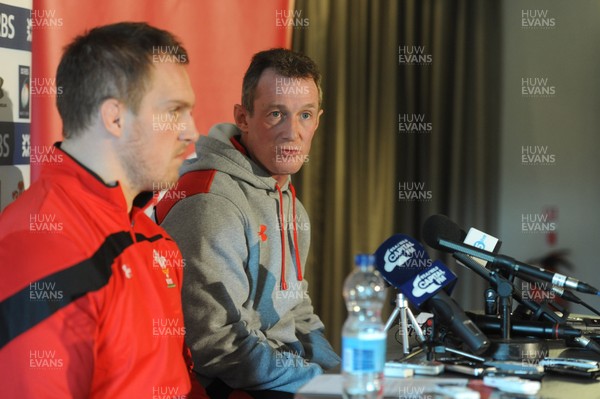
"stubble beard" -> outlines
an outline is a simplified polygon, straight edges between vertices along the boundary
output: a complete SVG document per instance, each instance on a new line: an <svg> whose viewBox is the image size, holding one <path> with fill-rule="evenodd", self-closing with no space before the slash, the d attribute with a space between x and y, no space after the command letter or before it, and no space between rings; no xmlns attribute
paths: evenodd
<svg viewBox="0 0 600 399"><path fill-rule="evenodd" d="M122 145L119 154L126 179L132 189L138 193L146 191L159 191L174 184L178 178L178 168L173 168L173 171L167 170L158 170L151 156L146 153L148 146L144 142L140 126L135 125L131 136ZM169 162L168 167L172 167Z"/></svg>

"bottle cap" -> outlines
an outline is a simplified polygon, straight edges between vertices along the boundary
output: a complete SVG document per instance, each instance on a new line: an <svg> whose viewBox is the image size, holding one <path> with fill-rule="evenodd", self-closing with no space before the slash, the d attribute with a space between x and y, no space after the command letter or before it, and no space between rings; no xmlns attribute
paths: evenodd
<svg viewBox="0 0 600 399"><path fill-rule="evenodd" d="M355 262L356 266L367 266L374 265L375 261L375 256L371 254L357 254L355 257Z"/></svg>

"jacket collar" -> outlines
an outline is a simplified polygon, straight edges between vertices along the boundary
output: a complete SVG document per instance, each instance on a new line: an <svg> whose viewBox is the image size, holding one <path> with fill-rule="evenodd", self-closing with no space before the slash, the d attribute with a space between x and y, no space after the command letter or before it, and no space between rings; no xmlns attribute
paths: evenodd
<svg viewBox="0 0 600 399"><path fill-rule="evenodd" d="M76 159L60 148L61 142L54 143L55 161L44 165L42 172L43 174L64 176L78 180L85 189L93 194L100 201L117 211L127 212L127 205L123 191L121 186L118 182L112 185L108 184L97 174L82 164ZM134 198L132 207L131 216L142 210L148 205L153 196L153 192L142 192Z"/></svg>

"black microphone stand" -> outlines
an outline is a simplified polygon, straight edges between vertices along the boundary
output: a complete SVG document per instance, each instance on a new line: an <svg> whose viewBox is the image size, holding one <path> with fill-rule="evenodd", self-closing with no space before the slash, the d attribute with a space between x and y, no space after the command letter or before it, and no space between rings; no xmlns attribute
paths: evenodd
<svg viewBox="0 0 600 399"><path fill-rule="evenodd" d="M502 319L501 330L502 338L507 340L511 338L510 334L511 324L511 318L512 302L511 300L513 292L513 285L497 273L493 272L490 274L496 288L496 291L499 297L500 305L502 313Z"/></svg>
<svg viewBox="0 0 600 399"><path fill-rule="evenodd" d="M562 320L546 307L524 300L520 291L514 287L512 283L505 277L496 271L490 272L482 265L470 256L462 253L457 252L453 254L454 258L489 282L493 288L493 296L499 297L502 317L500 326L501 330L501 340L496 342L497 348L496 352L491 356L499 360L523 360L524 356L524 352L529 352L539 355L548 352L547 348L543 348L538 341L524 340L521 339L517 340L511 338L511 317L512 303L511 298L515 298L519 302L536 312L538 316L543 315L546 319L556 323ZM490 295L488 290L485 295Z"/></svg>
<svg viewBox="0 0 600 399"><path fill-rule="evenodd" d="M490 272L468 255L460 253L454 253L453 257L460 262L491 283L494 288L491 288L492 291L486 291L486 295L493 295L496 299L498 296L501 307L502 318L501 331L502 339L510 340L511 318L512 303L511 299L513 294L513 285L502 276L495 272Z"/></svg>
<svg viewBox="0 0 600 399"><path fill-rule="evenodd" d="M460 253L454 253L453 257L491 283L495 289L491 289L495 295L499 297L502 310L501 330L502 340L507 341L511 340L510 333L511 324L510 323L511 311L510 297L514 297L524 306L529 308L534 314L537 319L542 315L549 321L559 324L566 324L566 320L568 316L568 312L563 313L561 318L553 312L544 304L539 304L540 307L536 310L537 306L524 299L519 291L515 291L514 286L506 278L495 271L491 272L468 255ZM569 339L569 342L578 346L595 352L600 354L600 345L588 337L582 336ZM581 304L583 301L571 292L570 294L563 294L563 298ZM531 281L530 278L525 278L526 281ZM511 272L510 277L515 278ZM490 294L486 291L486 297Z"/></svg>
<svg viewBox="0 0 600 399"><path fill-rule="evenodd" d="M564 324L565 319L556 314L545 304L540 304L524 299L520 290L514 287L510 281L498 273L489 271L467 254L457 253L452 254L454 258L489 282L495 287L496 291L502 291L504 294L510 290L510 296L533 312L536 319L543 319L552 323ZM502 312L504 316L506 313Z"/></svg>

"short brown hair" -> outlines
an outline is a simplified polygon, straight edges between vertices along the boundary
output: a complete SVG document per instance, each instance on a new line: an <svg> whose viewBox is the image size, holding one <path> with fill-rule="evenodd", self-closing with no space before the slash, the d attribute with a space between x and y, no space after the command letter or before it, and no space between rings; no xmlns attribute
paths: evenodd
<svg viewBox="0 0 600 399"><path fill-rule="evenodd" d="M312 78L317 86L319 97L319 108L322 101L321 80L321 75L318 67L314 61L305 55L283 48L276 48L256 53L253 57L243 79L242 96L242 105L252 116L256 89L260 78L265 69L272 68L279 75L288 78Z"/></svg>
<svg viewBox="0 0 600 399"><path fill-rule="evenodd" d="M109 98L115 98L121 101L136 114L142 99L148 87L149 76L155 57L161 54L170 54L169 60L185 64L189 63L187 52L180 43L171 33L151 26L145 23L123 22L95 28L78 37L66 47L57 70L56 84L61 91L56 100L57 107L63 121L63 135L68 138L79 133L90 125L98 108L103 101Z"/></svg>

